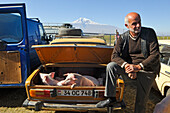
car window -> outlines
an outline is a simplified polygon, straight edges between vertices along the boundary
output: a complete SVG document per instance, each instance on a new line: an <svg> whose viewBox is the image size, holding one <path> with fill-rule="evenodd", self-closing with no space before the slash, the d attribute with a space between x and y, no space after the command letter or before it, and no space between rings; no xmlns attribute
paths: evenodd
<svg viewBox="0 0 170 113"><path fill-rule="evenodd" d="M6 41L8 43L16 43L22 40L23 36L22 31L22 26L21 15L18 13L0 13L0 40Z"/></svg>
<svg viewBox="0 0 170 113"><path fill-rule="evenodd" d="M161 62L165 64L170 65L170 57L164 56L165 55L161 56Z"/></svg>
<svg viewBox="0 0 170 113"><path fill-rule="evenodd" d="M170 65L170 45L165 45L167 44L164 45L160 45L160 50L161 56L160 61L165 64L168 65Z"/></svg>

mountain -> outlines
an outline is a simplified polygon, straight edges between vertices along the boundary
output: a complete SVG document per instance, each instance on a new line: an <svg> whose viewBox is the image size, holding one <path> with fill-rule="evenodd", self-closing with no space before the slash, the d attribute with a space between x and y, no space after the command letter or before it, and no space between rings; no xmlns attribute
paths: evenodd
<svg viewBox="0 0 170 113"><path fill-rule="evenodd" d="M76 20L71 23L75 28L82 29L83 32L86 33L95 33L110 34L115 34L116 29L117 29L119 33L123 33L124 29L116 27L117 26L108 25L104 24L100 24L92 21L90 19L84 18L80 18Z"/></svg>
<svg viewBox="0 0 170 113"><path fill-rule="evenodd" d="M72 22L74 24L98 24L98 23L91 21L90 19L84 18L83 18L82 17Z"/></svg>

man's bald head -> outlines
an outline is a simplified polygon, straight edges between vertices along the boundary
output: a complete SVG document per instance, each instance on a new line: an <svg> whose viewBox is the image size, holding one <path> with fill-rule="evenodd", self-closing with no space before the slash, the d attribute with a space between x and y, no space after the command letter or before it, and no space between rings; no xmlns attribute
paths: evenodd
<svg viewBox="0 0 170 113"><path fill-rule="evenodd" d="M125 18L125 24L127 24L128 26L129 22L130 21L133 19L140 19L140 15L139 14L135 12L130 12L132 13L128 13Z"/></svg>
<svg viewBox="0 0 170 113"><path fill-rule="evenodd" d="M127 14L125 18L125 26L130 30L130 34L133 36L137 36L141 29L141 19L139 14L135 12L130 12L132 13Z"/></svg>

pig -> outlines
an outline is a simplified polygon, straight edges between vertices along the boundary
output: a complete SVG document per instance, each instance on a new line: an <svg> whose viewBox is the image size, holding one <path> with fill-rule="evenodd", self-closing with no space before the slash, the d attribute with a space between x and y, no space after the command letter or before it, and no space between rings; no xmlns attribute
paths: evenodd
<svg viewBox="0 0 170 113"><path fill-rule="evenodd" d="M62 86L63 85L71 85L74 86L72 85L81 86L98 86L99 84L98 80L91 76L86 76L88 75L84 76L86 75L83 76L77 73L66 73L68 74L64 74L64 76L67 76L65 80L59 82L58 85Z"/></svg>
<svg viewBox="0 0 170 113"><path fill-rule="evenodd" d="M60 80L55 80L54 78L55 72L52 72L48 74L44 73L40 73L40 78L41 78L43 83L47 85L51 85L56 86L59 81Z"/></svg>
<svg viewBox="0 0 170 113"><path fill-rule="evenodd" d="M170 113L170 95L167 95L161 102L157 103L154 109L154 112L152 113Z"/></svg>
<svg viewBox="0 0 170 113"><path fill-rule="evenodd" d="M69 86L74 87L75 85L78 86L95 86L99 85L99 84L98 80L91 76L83 76L79 74L75 73L68 73L63 75L67 77L63 80L61 79L63 78L60 78L54 79L54 76L55 72L52 72L48 74L40 73L40 78L41 78L43 83L47 85L62 86Z"/></svg>

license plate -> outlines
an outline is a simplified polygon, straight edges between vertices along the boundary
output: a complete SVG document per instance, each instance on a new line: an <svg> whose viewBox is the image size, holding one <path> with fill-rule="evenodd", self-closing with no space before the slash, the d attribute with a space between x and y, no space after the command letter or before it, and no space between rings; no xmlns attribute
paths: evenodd
<svg viewBox="0 0 170 113"><path fill-rule="evenodd" d="M93 95L93 91L91 90L57 90L57 95L60 96L92 96Z"/></svg>

